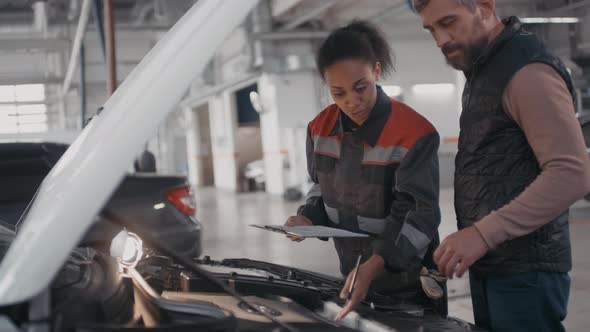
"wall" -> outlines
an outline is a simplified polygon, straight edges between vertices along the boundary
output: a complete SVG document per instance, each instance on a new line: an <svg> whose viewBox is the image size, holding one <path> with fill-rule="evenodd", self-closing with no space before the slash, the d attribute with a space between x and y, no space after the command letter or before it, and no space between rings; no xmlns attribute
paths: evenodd
<svg viewBox="0 0 590 332"><path fill-rule="evenodd" d="M400 85L403 91L404 102L431 121L443 137L458 137L458 120L460 113L458 93L462 88L458 79L458 75L462 75L447 65L440 51L429 37L422 40L398 42L392 42L396 55L396 71L391 78L383 80L383 84ZM455 90L449 93L432 89L428 92L417 92L413 87L417 84L439 84L448 83L455 85Z"/></svg>
<svg viewBox="0 0 590 332"><path fill-rule="evenodd" d="M459 134L459 119L461 111L460 98L465 80L463 74L447 65L443 56L429 35L425 34L421 37L417 36L408 41L402 40L391 40L396 56L396 72L389 78L382 80L382 84L401 86L403 93L403 101L429 120L435 126L441 137L441 145L439 151L439 158L441 182L441 188L451 187L453 182L454 164L454 158L457 149L456 140ZM430 87L415 89L416 84L435 84ZM452 84L452 90L440 85L438 89L436 84Z"/></svg>
<svg viewBox="0 0 590 332"><path fill-rule="evenodd" d="M66 42L62 47L48 54L39 51L15 52L0 52L0 80L7 84L46 83L49 133L43 134L50 139L54 139L56 133L66 132L75 135L79 132L82 126L79 64L72 81L71 87L67 94L61 98L61 91L72 45ZM182 115L174 111L154 134L153 138L148 142L150 149L156 156L159 173L181 174L186 173L187 157ZM84 41L86 58L86 94L87 118L93 116L108 98L106 91L106 67L103 51L98 39L98 34L91 24L87 30ZM116 29L117 78L121 83L162 36L161 31L146 29L136 29L126 30ZM48 38L56 38L60 40L72 40L76 27L52 26L48 34ZM40 33L26 29L18 35L9 31L5 34L1 34L0 39L16 38L20 39L41 38Z"/></svg>
<svg viewBox="0 0 590 332"><path fill-rule="evenodd" d="M264 74L258 82L258 89L262 103L263 112L260 116L261 133L264 156L264 161L267 181L266 182L266 191L270 193L281 194L284 188L283 170L284 156L281 152L282 148L281 139L281 129L279 125L279 117L277 87L275 83L276 79L275 75Z"/></svg>
<svg viewBox="0 0 590 332"><path fill-rule="evenodd" d="M209 104L207 102L192 108L188 107L184 110L188 126L186 134L187 146L188 173L188 177L191 184L196 187L205 186L209 186L214 184L212 155L211 146L211 136L209 114Z"/></svg>
<svg viewBox="0 0 590 332"><path fill-rule="evenodd" d="M237 191L237 167L235 143L235 133L237 128L235 120L234 107L231 92L226 91L219 95L211 98L209 103L210 115L210 125L212 137L212 146L215 186L222 189L233 191Z"/></svg>
<svg viewBox="0 0 590 332"><path fill-rule="evenodd" d="M261 135L261 129L256 126L239 126L235 134L236 136L236 151L237 157L238 179L238 191L246 191L252 189L248 187L244 174L246 167L249 163L263 159L264 154L263 153Z"/></svg>
<svg viewBox="0 0 590 332"><path fill-rule="evenodd" d="M153 148L152 152L155 153L158 166L158 173L163 174L188 175L187 137L186 134L190 123L187 119L187 115L179 109L170 113L166 119L159 127L149 143Z"/></svg>
<svg viewBox="0 0 590 332"><path fill-rule="evenodd" d="M87 114L90 116L94 114L98 108L102 106L108 98L106 88L107 69L102 49L99 42L97 32L93 29L89 29L86 34L84 40L86 59L86 76ZM120 84L129 74L154 45L160 37L158 33L147 30L116 30L116 35L117 79ZM69 118L75 118L75 124L80 117L80 93L78 84L80 75L78 65L78 69L73 77L72 92L77 97L73 100L66 103L67 114ZM70 121L67 123L74 123Z"/></svg>
<svg viewBox="0 0 590 332"><path fill-rule="evenodd" d="M195 107L186 107L184 110L185 115L189 125L186 132L187 146L187 150L186 152L188 160L188 179L192 186L197 187L201 186L203 181L201 173L202 173L202 168L200 160L201 150L201 139L199 135L201 126L200 119L198 112L208 112L208 106L197 106Z"/></svg>
<svg viewBox="0 0 590 332"><path fill-rule="evenodd" d="M301 185L307 178L305 154L306 127L308 122L327 105L332 102L321 80L313 67L313 44L308 41L276 41L270 48L273 58L265 58L265 71L258 81L258 88L264 111L260 116L260 125L267 180L267 193L282 194L286 188ZM441 53L427 33L420 31L419 27L410 30L411 37L390 36L397 59L397 71L390 77L382 81L382 84L400 85L404 91L404 101L432 122L440 133L443 141L441 148L441 182L447 187L452 181L452 169L460 112L460 95L463 83L459 73L447 66ZM210 116L216 187L232 190L236 189L237 162L236 157L236 117L232 94L239 86L229 86L222 92L210 97ZM248 46L251 42L244 29L239 29L224 43L214 61L212 70L214 81L218 86L248 75L251 71L252 55ZM442 83L454 84L455 88L445 94L435 91L425 93L415 92L412 86L425 83L435 84ZM192 89L192 97L204 91L205 86Z"/></svg>
<svg viewBox="0 0 590 332"><path fill-rule="evenodd" d="M235 91L244 87L237 82L234 86L230 83L248 74L250 59L247 36L244 28L239 28L221 46L212 62L207 75L212 77L200 77L195 79L185 100L198 97L197 105L188 102L188 108L197 107L204 102L208 105L209 121L211 148L213 163L214 183L215 187L236 192L238 183L237 179L238 171L236 144L237 121ZM201 184L198 179L203 166L201 162L193 160L195 155L199 156L205 148L200 143L190 141L194 139L201 140L198 133L194 133L207 124L198 124L198 117L194 116L187 117L187 131L188 143L187 147L189 156L189 177L192 183L197 185ZM228 84L227 88L220 91L213 92L208 95L202 94L211 89L223 84ZM248 82L247 86L256 82Z"/></svg>
<svg viewBox="0 0 590 332"><path fill-rule="evenodd" d="M271 47L274 57L264 59L265 63L264 67L274 73L264 73L258 81L258 89L266 112L260 115L260 129L267 180L266 188L269 193L282 194L286 187L300 184L306 180L307 176L305 165L305 129L308 123L321 109L318 102L318 85L315 71L307 69L310 65L309 56L313 53L308 42L282 43L276 47ZM211 122L211 130L214 161L215 187L236 191L236 179L238 170L237 139L237 130L234 91L256 82L227 84L252 74L252 56L249 46L251 42L244 29L240 28L223 44L214 60L212 71L216 85L228 84L224 91L214 93L209 99ZM207 89L202 79L196 81L189 97L195 97Z"/></svg>
<svg viewBox="0 0 590 332"><path fill-rule="evenodd" d="M47 56L42 53L28 53L24 52L6 53L1 53L0 69L2 84L18 81L25 79L29 79L34 81L44 77L47 67ZM25 84L31 82L24 82Z"/></svg>
<svg viewBox="0 0 590 332"><path fill-rule="evenodd" d="M231 81L238 78L248 72L250 68L251 57L248 37L244 28L238 28L224 43L220 48L216 55L216 60L218 63L219 72L217 77L218 83Z"/></svg>
<svg viewBox="0 0 590 332"><path fill-rule="evenodd" d="M305 161L305 144L307 124L322 110L319 103L318 92L321 88L318 84L318 80L315 71L308 70L278 74L268 74L263 76L259 83L259 91L267 112L261 115L262 140L265 157L265 164L267 172L267 192L277 194L282 194L286 188L300 185L307 180Z"/></svg>

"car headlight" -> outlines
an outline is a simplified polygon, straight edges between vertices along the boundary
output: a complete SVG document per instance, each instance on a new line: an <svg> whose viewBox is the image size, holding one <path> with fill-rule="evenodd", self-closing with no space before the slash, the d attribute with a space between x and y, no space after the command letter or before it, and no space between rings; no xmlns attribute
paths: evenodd
<svg viewBox="0 0 590 332"><path fill-rule="evenodd" d="M121 264L126 267L135 267L143 255L143 242L137 235L126 230L122 230L112 239L110 247L110 252L111 256L117 258L120 263Z"/></svg>

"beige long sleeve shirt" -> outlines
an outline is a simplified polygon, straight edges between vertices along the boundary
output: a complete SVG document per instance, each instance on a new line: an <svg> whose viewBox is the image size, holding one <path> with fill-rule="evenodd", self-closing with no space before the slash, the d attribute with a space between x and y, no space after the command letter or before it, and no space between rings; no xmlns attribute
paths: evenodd
<svg viewBox="0 0 590 332"><path fill-rule="evenodd" d="M574 112L573 102L565 82L552 67L541 63L534 63L526 66L516 73L505 90L503 97L504 108L522 129L538 160L542 170L540 175L532 182L528 188L508 204L490 214L475 224L488 246L493 248L505 241L531 233L560 215L576 201L590 191L590 164L581 129Z"/></svg>

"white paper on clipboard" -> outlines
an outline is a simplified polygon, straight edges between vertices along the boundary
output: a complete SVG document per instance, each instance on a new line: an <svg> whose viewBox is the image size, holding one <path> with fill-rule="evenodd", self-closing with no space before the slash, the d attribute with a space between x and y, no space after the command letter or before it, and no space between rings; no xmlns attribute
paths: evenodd
<svg viewBox="0 0 590 332"><path fill-rule="evenodd" d="M359 238L370 237L366 234L357 233L341 229L323 226L295 226L291 227L279 225L250 225L250 226L274 232L298 236L304 238Z"/></svg>

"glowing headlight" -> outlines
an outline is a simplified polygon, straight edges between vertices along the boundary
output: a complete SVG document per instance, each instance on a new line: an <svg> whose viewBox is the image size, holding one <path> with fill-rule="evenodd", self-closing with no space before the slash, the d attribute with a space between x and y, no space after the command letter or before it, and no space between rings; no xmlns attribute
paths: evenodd
<svg viewBox="0 0 590 332"><path fill-rule="evenodd" d="M111 243L110 250L111 256L117 258L121 264L127 267L135 267L143 255L143 242L136 234L123 230L114 237Z"/></svg>

